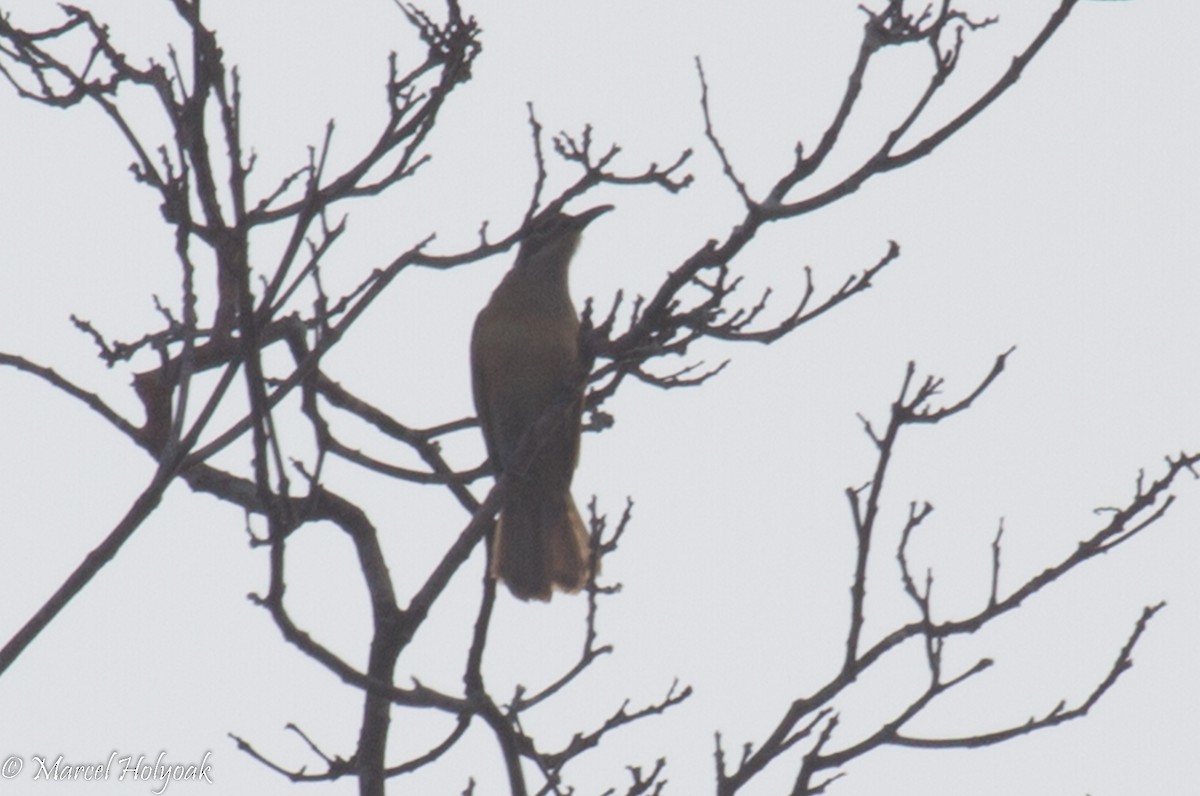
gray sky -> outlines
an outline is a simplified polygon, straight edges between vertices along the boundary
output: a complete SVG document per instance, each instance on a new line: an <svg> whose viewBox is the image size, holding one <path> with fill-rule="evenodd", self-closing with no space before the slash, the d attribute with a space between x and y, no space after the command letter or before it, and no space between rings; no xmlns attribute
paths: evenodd
<svg viewBox="0 0 1200 796"><path fill-rule="evenodd" d="M625 589L601 608L601 639L617 646L563 701L594 724L629 696L634 706L661 698L675 676L697 692L684 706L616 734L568 775L587 794L627 782L623 767L667 755L671 794L710 791L714 730L735 750L766 735L788 702L824 680L840 656L853 549L844 489L869 479L873 454L855 412L882 424L909 362L945 378L948 399L967 393L1006 348L1018 346L1004 374L970 412L902 438L883 507L894 535L912 499L935 505L913 555L934 569L942 616L975 610L986 597L990 543L1001 517L1006 524L1002 589L1047 567L1103 522L1091 509L1127 502L1140 467L1157 477L1165 454L1200 447L1200 340L1197 336L1200 80L1195 3L1083 2L1011 92L929 159L878 179L826 211L766 230L737 262L748 300L772 284L782 316L812 265L819 293L877 261L894 238L904 252L867 293L773 347L699 346L694 358L733 363L704 389L664 392L629 384L612 404L616 428L586 439L574 493L616 516L628 494L636 501L633 527L605 572ZM704 139L694 55L704 59L715 125L744 181L760 194L788 164L797 137L813 146L853 56L862 14L843 3L570 3L463 2L485 30L473 80L456 92L429 144L430 168L395 196L350 205L350 233L324 266L329 290L345 289L433 230L438 252L468 247L482 219L506 230L522 214L534 176L525 101L550 132L593 124L598 142L622 144L621 167L634 172L692 146L695 184L677 197L648 188L593 193L619 208L589 229L572 273L575 298L647 291L686 254L737 222L739 205ZM245 594L265 587L265 553L248 550L241 513L175 486L157 515L0 680L0 758L21 755L29 781L33 754L87 763L116 752L192 762L211 750L215 789L173 784L172 793L295 793L296 787L238 753L225 733L236 732L285 765L320 765L284 724L295 721L329 753L352 753L361 700L288 645ZM1169 516L1147 534L1064 581L952 657L964 667L986 654L999 663L912 728L927 734L990 730L1080 699L1111 664L1145 604L1168 601L1135 651L1135 665L1087 719L989 750L951 753L883 750L851 768L829 793L1179 793L1196 779L1200 595L1196 575L1200 486L1187 480ZM1 88L0 348L51 366L140 420L126 369L106 370L67 318L75 312L121 340L136 338L157 321L151 294L177 303L178 277L154 194L131 181L127 148L98 111L37 108ZM246 139L258 153L258 192L301 164L335 117L334 164L349 164L379 124L388 50L416 58L412 33L391 3L276 2L207 2L230 62L242 65ZM7 553L0 565L0 636L9 637L114 525L152 473L151 463L82 407L23 374L0 369L0 516ZM413 425L446 421L471 413L466 349L471 321L511 260L507 255L450 273L413 272L397 282L325 364L333 377ZM359 662L370 630L351 550L335 532L309 527L291 547L289 606L314 634ZM399 588L412 588L467 519L439 495L334 469L339 488L368 504L387 540ZM577 653L582 599L532 607L501 597L487 668L496 693L549 678ZM972 35L949 98L932 116L944 119L1001 71L1053 4L971 3L1002 23ZM443 630L402 658L400 674L453 690L482 565L481 551L452 584L435 619ZM846 133L844 164L881 136L914 90L922 64L895 57L868 75L863 114ZM439 769L394 791L459 793L473 774L479 794L503 793L499 761L480 729ZM183 45L167 13L131 19L127 3L95 4L131 55L163 57L163 36ZM910 618L885 535L872 568L869 639ZM862 686L845 722L866 721L904 682L919 683L922 663L910 657ZM400 713L393 726L395 756L419 748L434 722ZM37 793L140 793L143 784L38 783ZM483 447L473 433L446 446L458 465L478 463ZM16 22L55 19L50 3L5 3ZM382 455L400 455L347 422L339 432ZM538 729L550 734L578 726L549 711ZM550 190L574 177L567 164L552 162ZM222 455L227 466L245 468L244 447ZM312 792L352 793L350 779ZM148 104L138 121L161 133ZM297 428L292 453L312 452Z"/></svg>

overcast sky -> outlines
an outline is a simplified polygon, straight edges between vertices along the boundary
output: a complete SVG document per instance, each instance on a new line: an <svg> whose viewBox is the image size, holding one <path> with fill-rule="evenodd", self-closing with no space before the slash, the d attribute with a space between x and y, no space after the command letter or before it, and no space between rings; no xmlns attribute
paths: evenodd
<svg viewBox="0 0 1200 796"><path fill-rule="evenodd" d="M615 734L567 775L583 794L625 785L624 767L668 755L668 794L711 792L713 731L733 750L765 738L788 702L824 682L841 652L854 542L844 491L870 479L873 450L855 413L883 424L909 361L945 379L948 400L968 393L1003 350L1017 346L1004 374L969 412L902 437L885 499L867 637L914 617L897 589L893 539L912 499L935 505L913 554L936 573L943 618L978 609L987 592L991 538L1005 520L1003 591L1053 563L1106 520L1092 509L1128 502L1140 468L1156 478L1167 454L1200 448L1199 264L1200 12L1193 2L1082 2L1013 90L936 153L807 218L766 229L736 263L749 302L771 284L780 318L799 294L807 264L822 295L879 259L895 239L903 256L864 294L773 347L697 346L692 360L733 363L705 388L665 392L630 383L611 404L615 428L586 438L574 492L615 515L630 495L635 521L604 575L625 588L601 607L601 640L616 646L562 702L579 715L537 715L546 734L592 725L629 697L635 706L662 698L674 678L697 689L684 706ZM434 252L468 248L482 220L506 230L521 217L534 179L526 100L549 132L593 124L598 142L622 144L619 166L632 173L693 147L694 186L676 196L647 187L596 191L581 202L618 205L588 230L571 275L576 300L649 290L686 255L739 220L739 204L704 137L694 56L703 58L716 129L750 190L760 195L789 164L797 138L813 146L843 86L863 19L852 3L463 2L485 31L472 81L453 94L427 147L434 159L419 181L379 200L350 203L349 233L324 266L329 290L346 289L434 230ZM329 753L352 754L361 699L287 644L246 594L265 587L266 554L248 549L241 512L176 485L156 515L0 679L0 759L20 755L30 782L36 754L87 764L116 752L190 762L211 751L215 788L173 784L168 792L294 794L298 788L235 750L232 731L289 767L321 765L284 724L295 721ZM1079 700L1108 669L1145 605L1167 600L1135 652L1135 665L1085 720L973 753L883 750L852 766L830 794L1179 794L1198 779L1200 484L1185 479L1165 520L952 653L964 668L985 654L998 664L912 728L926 734L989 731ZM97 109L52 110L21 101L0 84L0 348L55 368L140 422L127 368L106 369L69 319L72 312L125 341L156 327L152 294L177 305L178 273L155 195L130 179L128 147ZM335 117L334 166L350 164L380 124L388 51L419 58L415 36L392 4L209 0L205 7L243 81L245 139L257 152L258 193L300 165ZM0 636L10 637L114 525L154 471L150 461L81 405L24 374L0 369L0 529ZM406 272L324 363L333 378L414 426L472 414L466 349L472 319L512 260L509 254L452 272ZM306 627L352 661L363 661L370 620L351 550L331 529L306 528L291 547L289 604ZM442 497L332 467L338 489L368 505L386 540L399 588L407 594L468 518ZM544 680L573 659L580 641L582 598L529 606L501 595L487 667L496 694ZM1054 5L977 0L972 12L1001 15L1000 24L973 34L946 101L933 107L929 130L994 80ZM439 606L438 633L401 660L401 672L453 691L483 565L479 550ZM878 141L921 85L921 58L880 58L833 171ZM391 786L395 793L459 793L473 775L480 795L505 792L499 761L481 729L435 771ZM165 58L165 40L187 51L166 4L108 2L94 5L133 59ZM921 661L901 661L845 708L848 724L922 676ZM35 783L25 793L144 793L144 784ZM421 748L428 719L396 714L393 755ZM15 24L53 23L56 5L5 1ZM482 460L482 441L466 433L446 450L464 468ZM124 95L147 136L162 133L150 102ZM341 432L382 456L401 454L346 422ZM550 190L574 177L567 163L551 162ZM245 448L224 454L223 465L245 471ZM307 791L354 793L348 780Z"/></svg>

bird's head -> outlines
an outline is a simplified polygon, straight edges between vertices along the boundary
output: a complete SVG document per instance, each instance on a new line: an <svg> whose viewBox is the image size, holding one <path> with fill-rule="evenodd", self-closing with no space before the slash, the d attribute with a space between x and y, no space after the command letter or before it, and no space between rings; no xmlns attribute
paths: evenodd
<svg viewBox="0 0 1200 796"><path fill-rule="evenodd" d="M564 266L568 264L578 245L584 229L595 219L613 209L614 205L599 205L575 215L571 215L558 211L545 216L537 221L528 235L520 245L519 260L532 265L541 264L545 265Z"/></svg>

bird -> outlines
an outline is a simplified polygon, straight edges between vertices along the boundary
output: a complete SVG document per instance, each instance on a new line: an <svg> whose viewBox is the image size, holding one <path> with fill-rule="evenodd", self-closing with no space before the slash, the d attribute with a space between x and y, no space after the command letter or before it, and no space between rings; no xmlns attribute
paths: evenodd
<svg viewBox="0 0 1200 796"><path fill-rule="evenodd" d="M470 349L473 395L489 458L497 479L507 475L492 542L489 576L505 583L516 599L548 601L555 590L575 594L587 583L590 569L589 537L570 490L580 451L584 378L578 340L580 323L568 289L568 269L585 227L613 207L603 204L573 216L556 209L536 220L521 244L514 263L474 322ZM522 444L536 426L537 432Z"/></svg>

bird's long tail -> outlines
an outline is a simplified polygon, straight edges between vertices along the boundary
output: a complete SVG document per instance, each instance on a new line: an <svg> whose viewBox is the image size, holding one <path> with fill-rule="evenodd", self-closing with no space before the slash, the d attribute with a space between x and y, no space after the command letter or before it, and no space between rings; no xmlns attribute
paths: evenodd
<svg viewBox="0 0 1200 796"><path fill-rule="evenodd" d="M570 593L578 592L588 582L590 547L587 530L568 490L551 494L533 484L523 484L518 481L511 484L497 522L491 569L492 575L507 584L513 595L523 600L549 600L554 589Z"/></svg>

